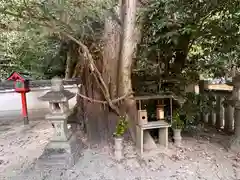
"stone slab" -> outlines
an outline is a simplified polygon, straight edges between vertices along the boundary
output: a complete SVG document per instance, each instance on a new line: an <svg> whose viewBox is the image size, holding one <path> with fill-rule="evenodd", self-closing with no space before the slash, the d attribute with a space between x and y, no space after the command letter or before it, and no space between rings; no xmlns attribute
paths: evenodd
<svg viewBox="0 0 240 180"><path fill-rule="evenodd" d="M62 142L50 142L46 147L43 153L38 159L36 162L36 167L34 168L41 169L48 169L53 167L66 168L70 168L76 164L79 159L81 155L82 144L81 144L80 140L77 139L75 135L73 135L68 141Z"/></svg>

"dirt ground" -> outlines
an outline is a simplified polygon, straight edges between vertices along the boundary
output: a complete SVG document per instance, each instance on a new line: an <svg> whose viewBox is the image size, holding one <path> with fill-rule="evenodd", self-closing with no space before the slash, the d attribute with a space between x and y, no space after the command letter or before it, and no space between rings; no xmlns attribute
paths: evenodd
<svg viewBox="0 0 240 180"><path fill-rule="evenodd" d="M29 179L42 180L120 180L193 180L201 179L210 180L235 180L240 179L240 154L226 151L221 144L229 137L214 132L201 134L198 138L188 137L184 137L182 147L176 148L170 143L168 149L158 149L151 152L146 152L142 159L138 156L134 147L130 142L125 142L124 155L125 158L120 162L116 162L112 155L112 147L108 146L101 148L89 149L85 147L82 151L82 156L76 165L70 169L63 169L56 167L49 169L41 170L33 168L34 162L41 154L44 148L53 134L53 130L51 124L45 121L34 121L29 127L25 127L19 123L12 125L2 124L0 130L0 180L25 180Z"/></svg>

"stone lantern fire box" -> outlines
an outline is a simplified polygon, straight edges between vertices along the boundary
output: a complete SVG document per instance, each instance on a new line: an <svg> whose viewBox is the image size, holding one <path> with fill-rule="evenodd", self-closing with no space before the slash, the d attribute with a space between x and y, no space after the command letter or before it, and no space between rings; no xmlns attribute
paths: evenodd
<svg viewBox="0 0 240 180"><path fill-rule="evenodd" d="M69 106L68 101L76 95L68 90L65 90L61 79L55 77L52 81L52 85L51 90L44 95L38 98L43 101L47 101L49 104L50 113L46 115L46 119L52 123L54 130L54 134L51 140L46 147L43 154L38 160L45 160L41 162L45 165L62 165L65 167L71 167L76 163L80 156L81 143L76 137L76 135L68 128L67 121L70 114Z"/></svg>

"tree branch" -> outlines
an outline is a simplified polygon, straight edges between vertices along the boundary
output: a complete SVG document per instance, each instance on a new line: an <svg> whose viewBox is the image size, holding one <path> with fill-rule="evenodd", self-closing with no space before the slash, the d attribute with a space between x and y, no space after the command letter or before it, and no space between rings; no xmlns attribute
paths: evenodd
<svg viewBox="0 0 240 180"><path fill-rule="evenodd" d="M96 81L100 83L100 87L103 93L104 97L107 101L110 107L119 115L120 113L120 111L118 107L112 103L111 99L110 98L110 94L108 90L107 86L104 81L101 75L101 74L95 64L92 56L88 49L88 47L86 46L80 41L75 38L71 35L65 32L61 32L62 34L78 44L81 48L87 57L87 58L89 61L89 67L91 71L92 71L94 76L96 80Z"/></svg>
<svg viewBox="0 0 240 180"><path fill-rule="evenodd" d="M47 17L45 16L41 17L37 16L30 11L29 12L29 8L25 2L26 10L30 16L30 18L32 18L36 20L36 24L47 27L50 29L54 29L55 30L59 33L78 44L86 56L87 60L88 58L89 66L90 70L92 71L97 83L98 83L101 90L106 100L111 108L112 108L119 116L120 112L119 108L115 105L113 103L110 97L110 94L107 86L104 81L102 76L95 64L94 61L94 60L87 46L83 44L83 43L72 36L71 34L64 31L60 30L55 27L58 20L55 19L55 17ZM0 12L16 17L23 19L29 19L29 17L22 16L24 15L22 14L15 14L11 12L6 11L6 9L0 9ZM115 20L117 19L115 18L114 18ZM69 30L72 31L72 30L73 29ZM62 23L64 22L59 22Z"/></svg>
<svg viewBox="0 0 240 180"><path fill-rule="evenodd" d="M212 15L213 11L212 11L204 17L201 22L197 31L198 34L201 30L206 19L210 17ZM195 41L199 38L197 37L193 39L192 39L190 44L189 45L188 50L190 50Z"/></svg>

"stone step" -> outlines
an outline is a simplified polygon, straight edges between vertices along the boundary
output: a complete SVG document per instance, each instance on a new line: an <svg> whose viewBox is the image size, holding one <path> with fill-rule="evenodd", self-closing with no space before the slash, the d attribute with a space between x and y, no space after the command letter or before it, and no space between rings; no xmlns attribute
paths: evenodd
<svg viewBox="0 0 240 180"><path fill-rule="evenodd" d="M73 155L69 154L66 154L62 155L54 155L41 157L37 160L44 161L61 161L59 160L65 161L69 159L69 158L73 158Z"/></svg>
<svg viewBox="0 0 240 180"><path fill-rule="evenodd" d="M66 168L70 167L74 165L74 159L71 157L72 158L66 157L63 159L56 159L58 158L52 159L46 159L38 160L35 166L36 169L43 169L54 168L52 167L57 168Z"/></svg>

